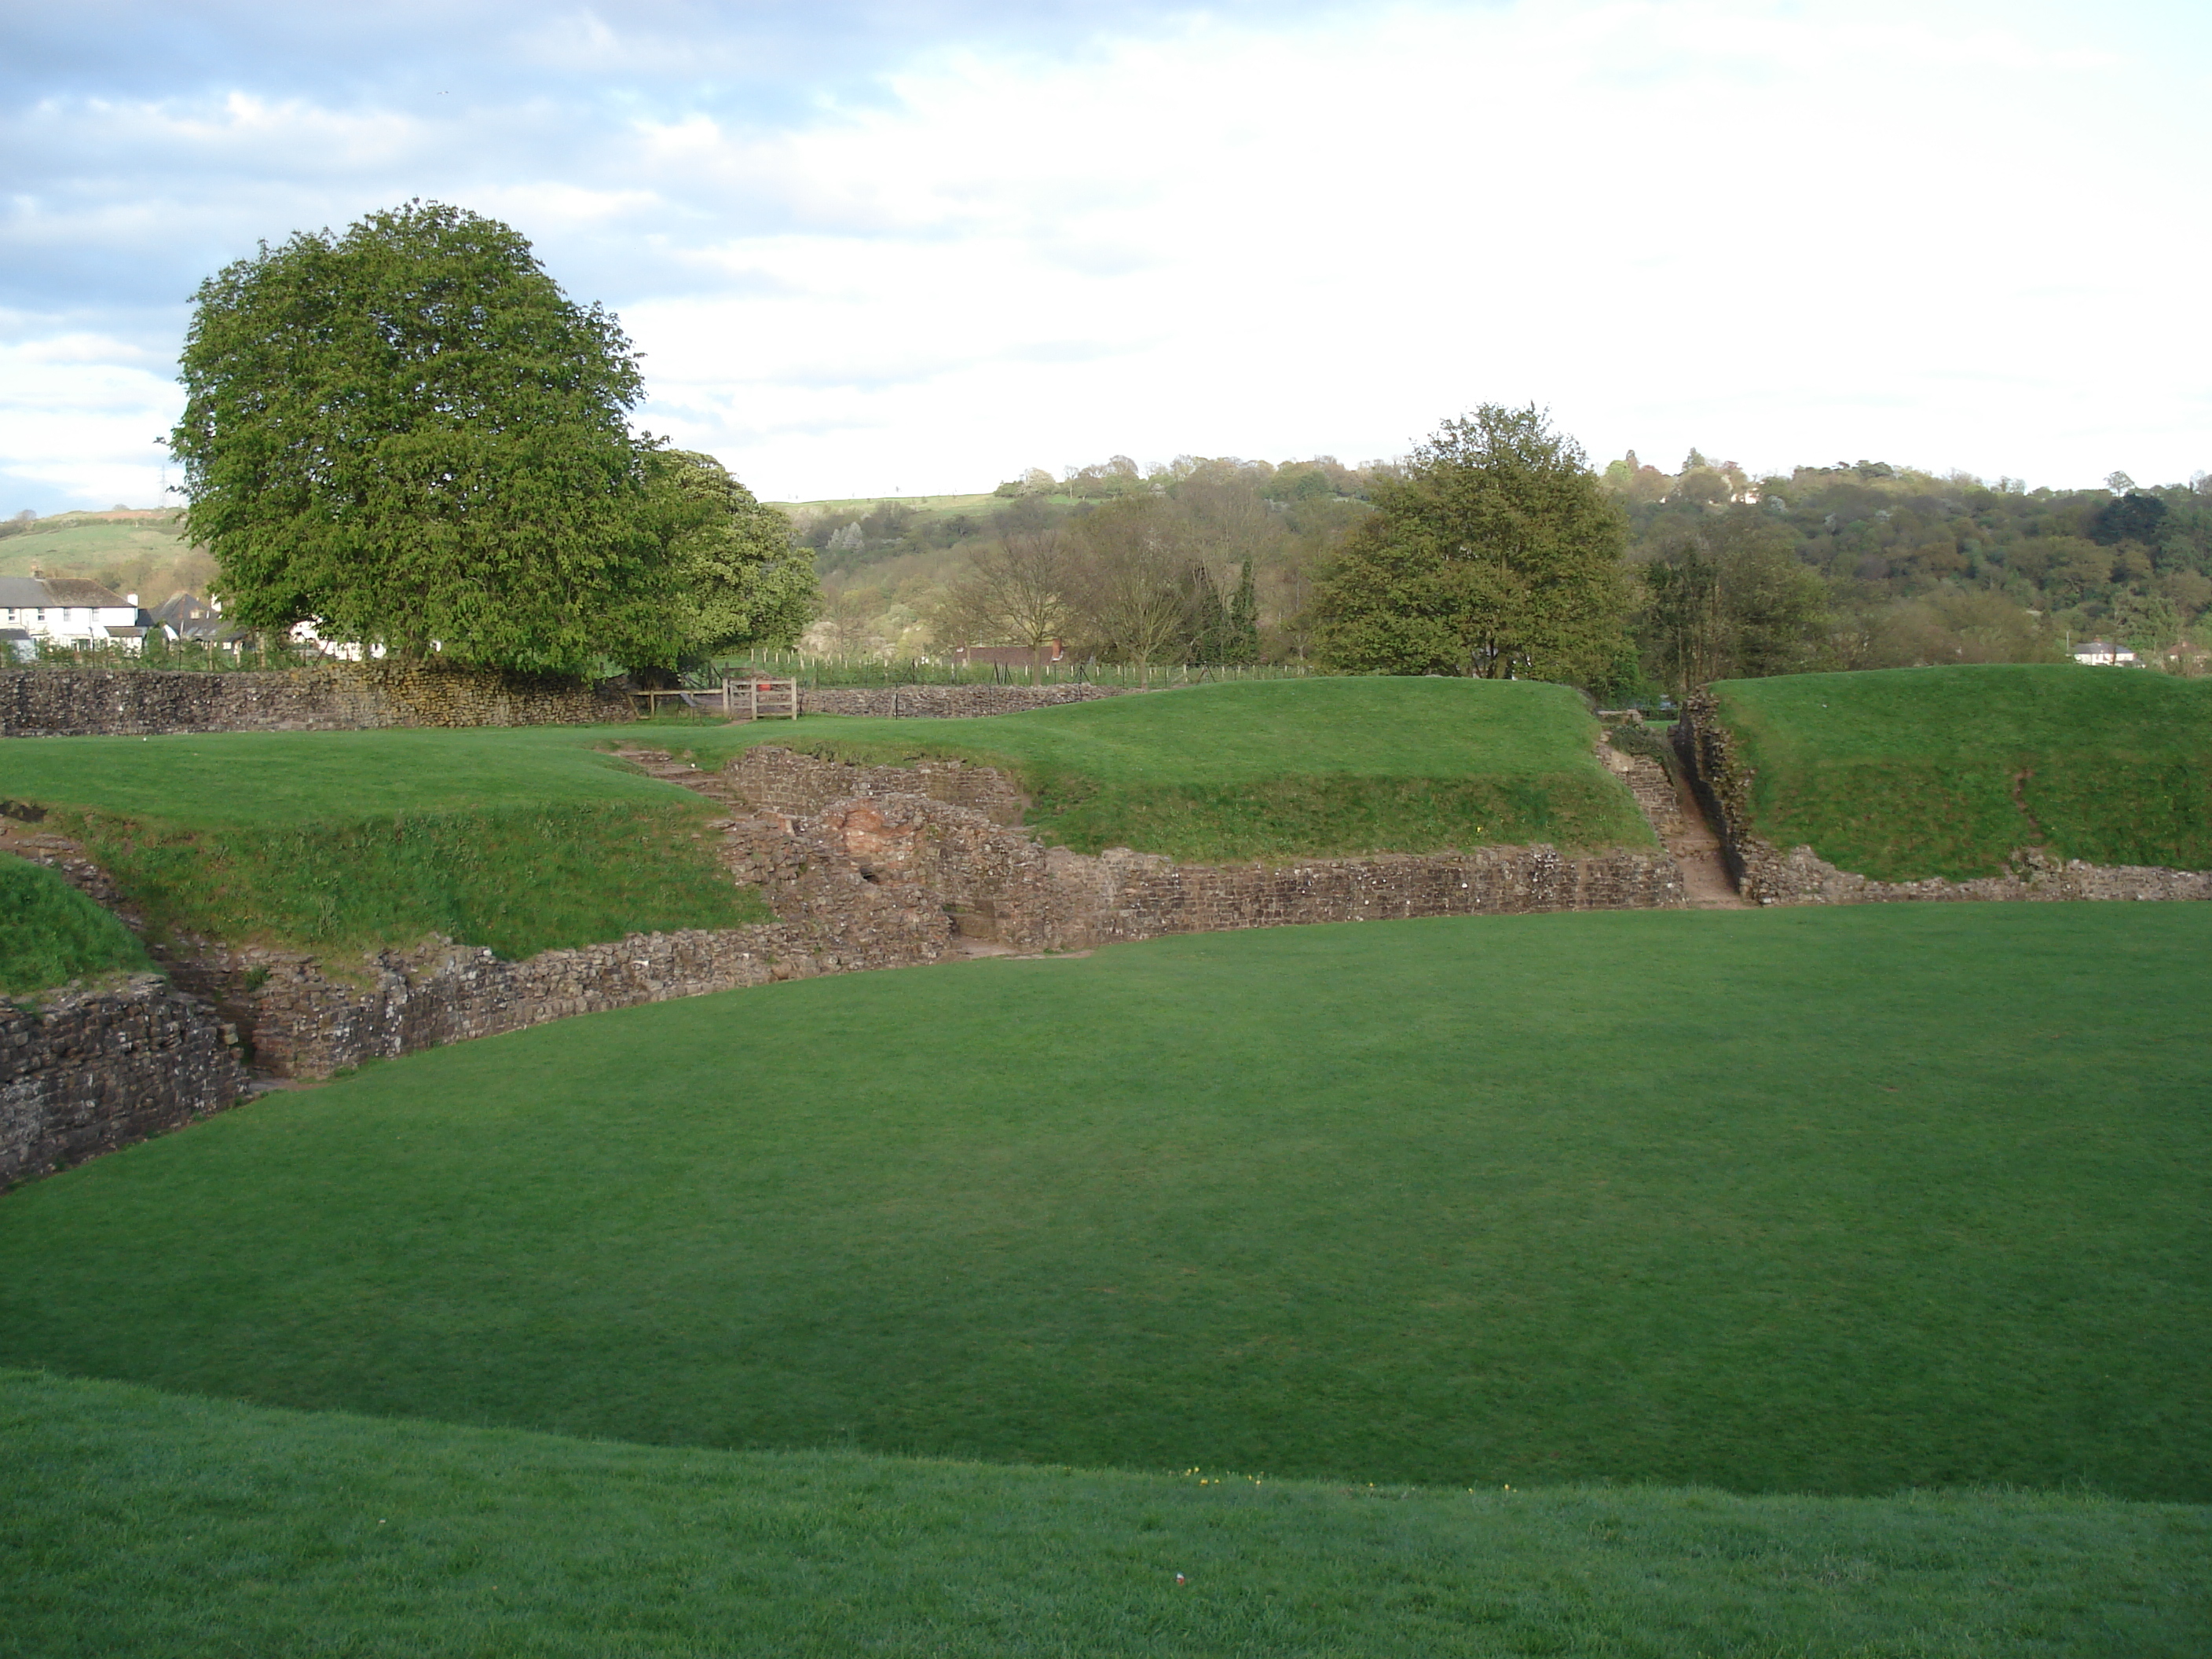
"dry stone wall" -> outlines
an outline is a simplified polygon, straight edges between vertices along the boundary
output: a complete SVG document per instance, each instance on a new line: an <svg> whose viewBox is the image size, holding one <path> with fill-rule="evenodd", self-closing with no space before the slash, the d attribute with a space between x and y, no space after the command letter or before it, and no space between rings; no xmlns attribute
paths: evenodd
<svg viewBox="0 0 2212 1659"><path fill-rule="evenodd" d="M630 720L634 714L628 698L607 688L562 678L472 672L440 665L331 664L291 671L185 672L49 668L0 671L0 736L138 735L221 731L289 731L593 724Z"/></svg>
<svg viewBox="0 0 2212 1659"><path fill-rule="evenodd" d="M0 1188L172 1129L230 1105L249 1085L231 1034L206 1004L174 989L155 975L139 975L116 989L60 994L40 1007L0 1002Z"/></svg>
<svg viewBox="0 0 2212 1659"><path fill-rule="evenodd" d="M1920 902L2126 900L2212 900L2212 872L2186 872L2153 866L2107 866L2058 859L2033 846L2016 852L2007 874L1960 881L1935 878L1912 882L1886 882L1842 870L1802 844L1785 852L1757 834L1753 826L1752 805L1755 770L1742 759L1709 693L1687 698L1674 728L1675 748L1692 787L1718 829L1730 874L1745 899L1763 905Z"/></svg>

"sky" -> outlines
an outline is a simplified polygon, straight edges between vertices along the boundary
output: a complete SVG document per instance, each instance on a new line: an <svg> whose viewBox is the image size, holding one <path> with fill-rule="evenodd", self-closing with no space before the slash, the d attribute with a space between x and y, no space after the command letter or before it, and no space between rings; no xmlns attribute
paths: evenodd
<svg viewBox="0 0 2212 1659"><path fill-rule="evenodd" d="M715 454L769 500L979 491L1022 472L1129 456L1395 457L1475 403L1540 404L1601 462L1630 449L1671 471L1692 445L1759 471L1865 459L2072 488L2121 471L2151 483L2212 468L2205 161L2212 155L2212 6L2168 0L1498 0L1480 4L1169 4L1006 0L570 5L473 0L329 5L0 1L0 512L155 505L180 480L157 441L182 406L175 361L198 283L258 246L416 198L454 203L514 224L572 299L607 304L646 356L639 427Z"/></svg>

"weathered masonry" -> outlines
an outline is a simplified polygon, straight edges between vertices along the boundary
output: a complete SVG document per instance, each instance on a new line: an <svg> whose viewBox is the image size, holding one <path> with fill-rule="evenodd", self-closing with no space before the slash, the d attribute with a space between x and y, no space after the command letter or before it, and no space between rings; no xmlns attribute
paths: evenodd
<svg viewBox="0 0 2212 1659"><path fill-rule="evenodd" d="M155 975L140 975L118 988L64 994L40 1006L0 1001L0 1188L176 1127L234 1103L248 1087L234 1036L204 1002L173 989Z"/></svg>

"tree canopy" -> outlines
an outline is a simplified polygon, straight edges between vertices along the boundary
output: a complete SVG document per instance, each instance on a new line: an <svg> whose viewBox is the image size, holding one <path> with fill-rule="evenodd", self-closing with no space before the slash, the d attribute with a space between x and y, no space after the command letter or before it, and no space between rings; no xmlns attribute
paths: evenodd
<svg viewBox="0 0 2212 1659"><path fill-rule="evenodd" d="M343 234L303 233L228 267L201 287L181 362L188 403L170 443L185 467L189 532L214 552L229 619L271 629L313 617L324 635L471 664L529 671L578 672L602 655L632 663L669 662L694 638L743 635L761 600L749 578L775 560L753 555L761 535L724 473L722 522L701 501L719 486L684 483L686 462L655 458L626 423L642 389L632 349L611 313L568 300L514 228L453 206L418 203L368 216ZM708 576L704 599L681 613L684 572Z"/></svg>
<svg viewBox="0 0 2212 1659"><path fill-rule="evenodd" d="M674 595L666 617L675 659L688 663L756 646L787 647L794 642L817 613L819 596L811 550L795 541L784 514L763 504L714 457L696 452L656 448L647 456L647 491L657 536L670 553L669 576Z"/></svg>
<svg viewBox="0 0 2212 1659"><path fill-rule="evenodd" d="M1401 475L1377 477L1370 489L1374 512L1352 533L1316 592L1319 654L1328 665L1354 671L1567 679L1584 684L1613 676L1625 654L1626 520L1605 494L1574 440L1553 430L1543 411L1486 404L1443 426L1414 452Z"/></svg>

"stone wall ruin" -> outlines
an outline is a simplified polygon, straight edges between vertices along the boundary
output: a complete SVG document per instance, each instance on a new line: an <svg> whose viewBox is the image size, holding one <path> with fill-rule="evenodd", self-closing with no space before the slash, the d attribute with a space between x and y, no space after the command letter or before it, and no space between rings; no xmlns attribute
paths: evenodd
<svg viewBox="0 0 2212 1659"><path fill-rule="evenodd" d="M0 1000L0 1188L28 1179L173 1128L233 1104L249 1086L235 1039L205 1003L176 990L156 975L141 975L114 988L65 991L39 1005Z"/></svg>

